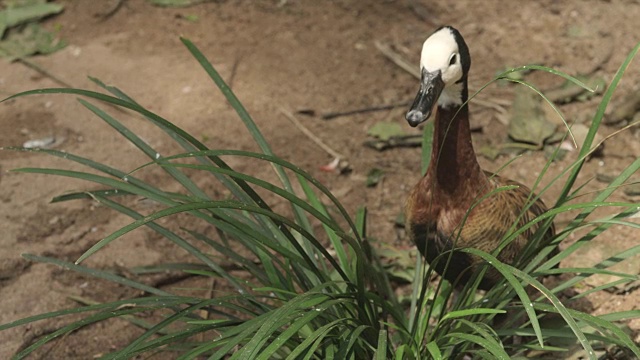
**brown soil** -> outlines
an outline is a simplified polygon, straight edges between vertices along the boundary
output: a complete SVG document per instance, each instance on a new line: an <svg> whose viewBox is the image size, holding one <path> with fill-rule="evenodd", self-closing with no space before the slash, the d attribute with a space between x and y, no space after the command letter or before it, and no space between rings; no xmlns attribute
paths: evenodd
<svg viewBox="0 0 640 360"><path fill-rule="evenodd" d="M404 0L388 1L214 1L184 9L155 8L142 0L127 0L115 15L102 19L117 1L63 1L65 13L46 22L51 29L57 28L70 45L60 52L31 60L59 79L77 88L98 89L87 78L88 74L121 88L143 105L205 141L210 148L257 149L238 117L180 42L179 35L193 40L229 82L277 154L309 171L329 187L351 212L365 204L369 209L370 234L381 241L406 249L410 246L392 225L410 187L419 179L419 148L400 148L379 152L363 146L369 128L378 121L394 121L416 134L404 123L403 108L324 121L316 116L297 115L300 121L325 143L347 157L354 171L345 176L319 170L333 159L293 126L280 109L294 111L309 109L319 113L410 101L417 87L416 79L389 61L376 48L374 41L388 42L416 65L422 40L440 24L453 24L464 34L472 53L471 92L506 67L538 62L574 74L594 71L609 80L637 41L640 3L632 1L475 1L433 2ZM1 151L0 160L0 324L43 312L78 306L68 295L79 295L99 302L137 295L133 291L47 265L23 261L19 254L28 253L73 260L102 237L131 221L88 200L50 204L50 198L68 191L86 189L88 184L63 178L7 172L19 167L79 167L56 158L36 154ZM0 104L0 146L11 146L53 135L60 141L56 148L130 171L148 159L69 95L25 97ZM87 266L110 269L186 259L186 255L148 230L139 230L122 238L86 261ZM38 356L53 359L72 358L87 359L125 344L140 331L121 319L88 327L62 339ZM632 131L626 131L607 142L603 156L587 163L579 181L586 181L597 173L616 174L640 155L640 143ZM0 97L26 90L60 86L56 82L19 62L0 62ZM593 241L598 245L562 266L588 266L613 253L640 243L638 229L616 228ZM0 332L0 358L8 358L15 351L61 324L57 319ZM483 129L474 135L475 146L502 143L507 129L497 118L494 111L472 103L473 123ZM593 313L640 309L640 290L626 294L601 293L588 299ZM123 122L165 155L179 151L166 136L140 118L114 111ZM545 164L543 152L528 152L505 169L502 174L529 185ZM568 119L589 118L594 114L598 99L561 106ZM637 89L640 72L637 62L631 66L615 96L614 101ZM514 87L491 85L478 98L512 100ZM275 180L270 168L231 159L231 166ZM365 187L366 173L374 167L385 171L384 180L376 187ZM544 89L562 82L547 74L534 74L527 78ZM573 151L562 161L553 165L543 181L544 185L576 158ZM167 176L149 170L142 177L160 186L173 187ZM511 159L503 155L494 161L480 158L483 167L493 171ZM559 182L542 196L550 204L560 190ZM628 261L625 271L640 273L638 258ZM204 177L196 174L196 182L215 192ZM606 186L593 180L586 188L593 190ZM603 136L614 132L615 127L602 127ZM622 194L614 199L629 201ZM630 327L640 329L638 320Z"/></svg>

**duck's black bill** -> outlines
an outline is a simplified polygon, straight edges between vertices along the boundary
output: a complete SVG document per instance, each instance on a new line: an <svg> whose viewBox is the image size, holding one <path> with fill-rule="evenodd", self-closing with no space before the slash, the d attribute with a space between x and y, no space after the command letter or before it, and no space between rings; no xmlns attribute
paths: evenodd
<svg viewBox="0 0 640 360"><path fill-rule="evenodd" d="M421 82L419 91L410 109L407 113L405 117L411 127L415 127L428 119L431 115L432 110L436 104L439 97L444 87L444 83L441 77L441 72L438 70L433 72L429 72L423 68L421 76Z"/></svg>

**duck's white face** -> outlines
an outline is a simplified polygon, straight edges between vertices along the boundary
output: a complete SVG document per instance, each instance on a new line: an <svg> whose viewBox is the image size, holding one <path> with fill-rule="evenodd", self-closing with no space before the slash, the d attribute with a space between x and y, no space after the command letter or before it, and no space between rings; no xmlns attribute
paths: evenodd
<svg viewBox="0 0 640 360"><path fill-rule="evenodd" d="M461 58L456 40L454 34L450 28L444 27L430 36L424 43L422 48L420 66L430 73L440 71L442 79L446 87L455 83L461 79L463 75L463 69L461 63Z"/></svg>
<svg viewBox="0 0 640 360"><path fill-rule="evenodd" d="M411 126L416 126L429 119L436 105L442 108L448 108L463 105L463 90L466 86L466 78L465 71L469 71L470 61L467 47L458 31L450 27L443 27L431 35L424 43L422 48L420 65L421 69L421 85L415 100L405 117Z"/></svg>

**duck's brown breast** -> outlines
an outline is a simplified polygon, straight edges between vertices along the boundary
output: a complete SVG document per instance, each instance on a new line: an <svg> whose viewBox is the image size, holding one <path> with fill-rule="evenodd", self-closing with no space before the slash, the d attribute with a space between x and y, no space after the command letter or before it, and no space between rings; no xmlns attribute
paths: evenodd
<svg viewBox="0 0 640 360"><path fill-rule="evenodd" d="M490 186L460 199L460 192L451 197L439 192L436 187L425 185L422 181L414 189L407 202L406 212L408 233L426 259L436 271L448 280L463 286L472 274L480 270L482 259L464 253L454 251L445 274L446 256L436 259L439 255L456 248L465 248L472 247L490 253L498 247L508 234L545 212L546 208L540 200L535 201L529 208L523 211L529 202L531 190L521 184L486 172ZM502 250L498 257L503 262L512 264L536 232L538 226L534 226L515 239ZM480 285L480 289L489 289L502 277L495 269L489 268ZM552 226L546 233L545 239L550 239L553 235L554 231ZM506 186L517 186L508 190L498 190Z"/></svg>

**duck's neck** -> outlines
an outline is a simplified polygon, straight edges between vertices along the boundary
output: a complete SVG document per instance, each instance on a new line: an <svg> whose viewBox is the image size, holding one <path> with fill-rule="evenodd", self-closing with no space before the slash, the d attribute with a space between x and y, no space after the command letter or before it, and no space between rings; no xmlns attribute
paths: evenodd
<svg viewBox="0 0 640 360"><path fill-rule="evenodd" d="M424 179L441 192L456 197L456 195L464 196L474 189L483 188L488 179L479 166L472 144L468 107L466 103L468 95L466 81L462 85L460 97L461 104L438 105L435 118L433 144L430 164Z"/></svg>

